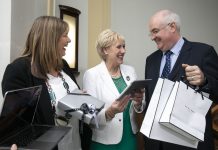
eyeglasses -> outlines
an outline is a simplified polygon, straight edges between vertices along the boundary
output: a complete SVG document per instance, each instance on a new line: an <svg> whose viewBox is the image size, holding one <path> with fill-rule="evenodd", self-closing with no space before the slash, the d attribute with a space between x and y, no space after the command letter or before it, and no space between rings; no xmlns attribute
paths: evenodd
<svg viewBox="0 0 218 150"><path fill-rule="evenodd" d="M166 24L168 25L162 26L164 27L157 29L159 28L154 28L149 34L150 38L151 37L155 35L156 36L160 31L164 29L168 26L172 24L170 23Z"/></svg>

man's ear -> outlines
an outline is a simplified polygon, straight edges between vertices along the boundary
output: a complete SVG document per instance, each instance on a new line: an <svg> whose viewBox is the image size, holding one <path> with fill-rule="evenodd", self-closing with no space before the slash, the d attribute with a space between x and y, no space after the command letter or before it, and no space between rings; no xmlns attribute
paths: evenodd
<svg viewBox="0 0 218 150"><path fill-rule="evenodd" d="M170 28L171 31L175 32L177 30L177 26L176 26L175 22L173 22L169 24Z"/></svg>
<svg viewBox="0 0 218 150"><path fill-rule="evenodd" d="M106 55L108 54L107 49L108 48L104 48L103 51Z"/></svg>

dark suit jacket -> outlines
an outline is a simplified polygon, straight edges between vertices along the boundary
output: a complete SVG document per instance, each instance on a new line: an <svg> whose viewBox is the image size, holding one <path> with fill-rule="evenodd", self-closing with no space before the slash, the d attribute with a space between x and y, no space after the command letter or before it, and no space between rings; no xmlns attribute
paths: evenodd
<svg viewBox="0 0 218 150"><path fill-rule="evenodd" d="M184 38L185 42L182 48L179 56L176 62L172 71L169 76L169 79L173 81L179 81L181 76L185 75L184 69L180 66L184 63L191 65L196 65L200 67L207 79L207 84L202 89L210 93L210 97L214 102L218 100L218 92L216 91L218 88L218 57L216 52L212 46L206 44L194 42L190 42L185 39ZM149 102L155 87L157 81L159 77L159 73L162 55L162 51L158 50L148 56L146 60L145 73L145 78L153 79L146 90L146 100L148 104ZM164 142L162 142L145 138L146 148L144 149L149 150L191 150L191 148L181 146ZM212 124L211 115L209 111L206 117L207 123L205 133L205 138L204 142L199 143L198 150L214 150L213 138L212 131Z"/></svg>
<svg viewBox="0 0 218 150"><path fill-rule="evenodd" d="M3 95L4 95L6 91L16 89L29 87L31 86L42 85L42 90L41 94L37 111L36 118L37 123L42 124L54 125L54 120L52 108L48 91L44 80L42 79L37 78L31 74L30 63L30 58L26 57L20 57L10 64L7 67L4 74L2 82L2 91ZM70 68L65 60L63 60L64 67L63 68L64 72L70 76L72 80L76 83L76 81L73 74L70 69Z"/></svg>

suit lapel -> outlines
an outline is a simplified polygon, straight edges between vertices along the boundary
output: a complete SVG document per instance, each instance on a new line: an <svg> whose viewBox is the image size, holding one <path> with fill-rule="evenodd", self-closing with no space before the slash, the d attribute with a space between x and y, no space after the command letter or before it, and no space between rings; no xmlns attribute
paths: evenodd
<svg viewBox="0 0 218 150"><path fill-rule="evenodd" d="M157 61L151 62L154 64L150 64L154 67L152 75L154 77L152 78L158 79L160 74L160 66L162 57L162 53L159 49L159 52L155 59Z"/></svg>
<svg viewBox="0 0 218 150"><path fill-rule="evenodd" d="M190 43L186 40L185 41L184 45L183 45L178 58L174 66L174 67L171 72L169 76L169 79L173 81L180 80L180 77L185 75L184 68L183 70L182 65L184 62L188 62L186 61L190 56L190 51L191 47Z"/></svg>

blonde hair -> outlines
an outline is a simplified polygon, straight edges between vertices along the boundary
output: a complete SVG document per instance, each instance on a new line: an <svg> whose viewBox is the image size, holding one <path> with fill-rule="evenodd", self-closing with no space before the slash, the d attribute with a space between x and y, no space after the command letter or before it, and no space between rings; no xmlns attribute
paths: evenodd
<svg viewBox="0 0 218 150"><path fill-rule="evenodd" d="M63 66L62 61L62 57L58 49L58 42L63 33L67 31L69 27L67 23L60 19L56 17L50 16L41 16L36 19L33 24L29 32L26 42L26 46L23 52L22 56L27 56L31 57L31 70L32 74L39 78L46 79L48 78L47 75L51 70L59 71L61 70Z"/></svg>
<svg viewBox="0 0 218 150"><path fill-rule="evenodd" d="M105 30L100 33L96 42L96 48L98 53L100 57L104 60L106 59L106 54L104 53L104 49L111 47L117 40L122 40L124 43L125 41L124 37L116 32L113 31L109 29L107 29Z"/></svg>

